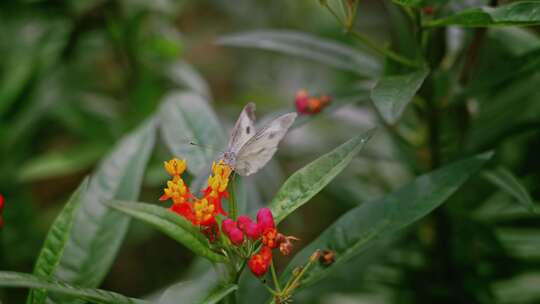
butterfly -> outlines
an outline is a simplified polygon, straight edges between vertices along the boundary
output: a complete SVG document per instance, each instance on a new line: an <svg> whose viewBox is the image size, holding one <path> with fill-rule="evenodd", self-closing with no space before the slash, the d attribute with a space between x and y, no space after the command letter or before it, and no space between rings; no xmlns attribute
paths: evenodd
<svg viewBox="0 0 540 304"><path fill-rule="evenodd" d="M275 153L278 145L294 122L297 116L296 112L285 114L273 120L260 130L256 131L255 126L255 103L248 103L243 109L234 127L228 144L226 150L222 153L222 157L225 163L233 168L234 171L243 176L247 176L253 174L266 165Z"/></svg>

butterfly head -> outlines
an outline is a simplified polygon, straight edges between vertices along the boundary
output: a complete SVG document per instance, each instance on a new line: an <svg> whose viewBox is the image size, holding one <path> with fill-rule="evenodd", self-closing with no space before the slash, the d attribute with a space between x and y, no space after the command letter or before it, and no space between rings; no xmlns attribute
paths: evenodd
<svg viewBox="0 0 540 304"><path fill-rule="evenodd" d="M236 155L234 152L230 151L226 151L222 153L222 158L224 162L224 163L232 167L234 167L236 160Z"/></svg>

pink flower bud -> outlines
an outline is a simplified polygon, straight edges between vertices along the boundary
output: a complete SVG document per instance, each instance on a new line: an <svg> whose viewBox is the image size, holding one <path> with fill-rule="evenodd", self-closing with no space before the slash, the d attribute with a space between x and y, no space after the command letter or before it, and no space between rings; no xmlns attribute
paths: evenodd
<svg viewBox="0 0 540 304"><path fill-rule="evenodd" d="M239 228L235 227L233 227L230 231L227 236L228 236L232 243L238 246L242 244L243 242L244 237L244 233Z"/></svg>
<svg viewBox="0 0 540 304"><path fill-rule="evenodd" d="M250 219L249 216L245 215L239 215L237 219L237 224L238 228L239 228L245 232L246 232L247 226L252 223L251 217Z"/></svg>
<svg viewBox="0 0 540 304"><path fill-rule="evenodd" d="M222 230L228 237L230 233L230 231L234 228L236 228L236 224L232 219L228 218L222 222Z"/></svg>
<svg viewBox="0 0 540 304"><path fill-rule="evenodd" d="M262 232L258 224L251 222L246 226L245 230L244 230L248 238L249 238L252 240L256 240L260 238Z"/></svg>
<svg viewBox="0 0 540 304"><path fill-rule="evenodd" d="M267 229L271 229L275 228L275 224L274 221L273 216L269 208L263 208L258 211L257 216L257 223L261 231L265 231Z"/></svg>

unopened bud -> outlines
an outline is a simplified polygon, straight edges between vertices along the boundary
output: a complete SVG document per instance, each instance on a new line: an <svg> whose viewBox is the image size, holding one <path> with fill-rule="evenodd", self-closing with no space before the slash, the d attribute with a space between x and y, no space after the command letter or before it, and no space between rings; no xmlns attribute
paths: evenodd
<svg viewBox="0 0 540 304"><path fill-rule="evenodd" d="M300 275L301 272L303 268L302 266L297 266L299 267L294 268L292 273L294 277L295 275L295 277L299 275Z"/></svg>
<svg viewBox="0 0 540 304"><path fill-rule="evenodd" d="M335 255L334 251L328 249L324 249L326 250L323 250L319 260L322 265L327 266L328 266L334 263L335 259Z"/></svg>
<svg viewBox="0 0 540 304"><path fill-rule="evenodd" d="M319 259L321 255L320 250L317 249L310 257L309 260L310 262L314 262L318 260L319 260Z"/></svg>

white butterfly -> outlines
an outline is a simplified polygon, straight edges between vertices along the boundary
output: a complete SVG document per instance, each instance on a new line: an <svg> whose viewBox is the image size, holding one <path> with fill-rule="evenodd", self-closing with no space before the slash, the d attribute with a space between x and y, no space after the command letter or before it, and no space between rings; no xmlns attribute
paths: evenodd
<svg viewBox="0 0 540 304"><path fill-rule="evenodd" d="M222 156L226 164L230 165L237 173L243 176L247 176L253 174L266 165L266 163L270 160L277 150L277 146L296 119L297 113L289 113L281 116L272 121L259 131L256 131L254 126L255 118L255 104L249 102L242 111L234 127L226 150Z"/></svg>

